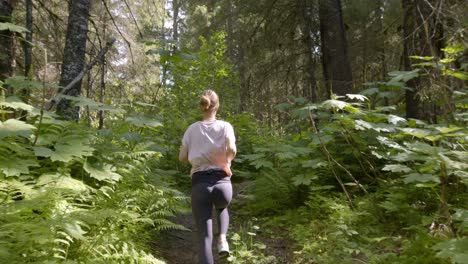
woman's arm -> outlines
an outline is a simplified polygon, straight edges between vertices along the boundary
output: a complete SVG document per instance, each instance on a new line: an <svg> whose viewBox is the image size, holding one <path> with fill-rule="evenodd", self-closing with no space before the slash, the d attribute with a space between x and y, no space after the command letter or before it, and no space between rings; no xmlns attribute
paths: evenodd
<svg viewBox="0 0 468 264"><path fill-rule="evenodd" d="M179 161L183 163L188 163L188 147L186 145L182 145L180 148L179 155Z"/></svg>
<svg viewBox="0 0 468 264"><path fill-rule="evenodd" d="M235 142L235 136L233 127L228 123L227 127L225 128L227 129L226 134L226 145L227 157L229 161L231 161L235 158L237 151L236 145Z"/></svg>

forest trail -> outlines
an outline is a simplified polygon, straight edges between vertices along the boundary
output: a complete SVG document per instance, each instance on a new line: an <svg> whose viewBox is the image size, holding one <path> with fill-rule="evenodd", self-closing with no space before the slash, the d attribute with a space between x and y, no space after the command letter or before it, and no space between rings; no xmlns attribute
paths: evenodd
<svg viewBox="0 0 468 264"><path fill-rule="evenodd" d="M169 264L192 264L197 263L197 258L195 246L195 235L196 229L191 212L179 214L170 220L175 223L184 226L188 230L170 230L159 233L152 243L153 249L158 253L155 253ZM249 182L233 183L233 200L230 209L231 222L228 237L230 243L231 251L235 248L230 238L235 232L239 232L249 216L241 214L242 206L246 202L246 198L242 194L245 190ZM265 254L275 256L278 264L283 264L290 263L292 252L289 246L291 242L285 239L273 239L264 234L260 234L256 239L266 245ZM213 247L213 252L215 263L230 263L224 259L220 259L216 253L215 240L214 238ZM217 221L213 215L213 229L215 233L217 229Z"/></svg>

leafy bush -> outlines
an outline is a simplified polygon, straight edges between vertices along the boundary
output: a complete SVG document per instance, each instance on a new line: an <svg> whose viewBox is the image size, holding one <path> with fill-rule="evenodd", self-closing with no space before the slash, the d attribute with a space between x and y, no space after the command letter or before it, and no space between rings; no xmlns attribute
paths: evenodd
<svg viewBox="0 0 468 264"><path fill-rule="evenodd" d="M163 263L149 252L148 242L153 232L174 228L183 229L183 227L166 220L176 212L186 209L186 197L177 191L164 185L156 186L148 183L150 177L157 177L148 165L154 159L160 158L161 154L152 148L153 138L145 135L161 124L149 122L142 117L129 116L124 120L115 123L116 131L104 131L96 132L77 124L59 120L54 114L39 110L22 102L16 96L0 100L0 109L4 114L17 110L28 110L29 122L3 116L0 126L0 263L56 262L63 260L72 262L97 263L122 262L129 263ZM133 134L127 131L119 133L118 128L125 125Z"/></svg>

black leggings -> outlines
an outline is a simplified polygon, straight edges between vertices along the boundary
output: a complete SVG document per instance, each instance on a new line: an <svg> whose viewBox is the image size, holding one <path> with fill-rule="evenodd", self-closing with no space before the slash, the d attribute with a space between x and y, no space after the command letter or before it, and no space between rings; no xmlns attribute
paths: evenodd
<svg viewBox="0 0 468 264"><path fill-rule="evenodd" d="M194 173L192 176L192 191L191 195L192 205L192 212L197 229L197 239L199 260L200 264L210 264L214 263L213 259L212 248L213 233L212 226L212 215L213 205L216 209L218 220L219 234L227 234L229 223L229 214L227 208L232 198L232 187L229 176L222 170L209 170Z"/></svg>

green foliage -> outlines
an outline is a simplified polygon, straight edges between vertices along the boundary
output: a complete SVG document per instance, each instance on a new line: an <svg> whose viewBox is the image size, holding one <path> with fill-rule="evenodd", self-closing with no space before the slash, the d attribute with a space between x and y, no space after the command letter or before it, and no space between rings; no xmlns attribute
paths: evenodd
<svg viewBox="0 0 468 264"><path fill-rule="evenodd" d="M393 113L390 108L372 110L361 103L368 101L366 97L346 95L359 102L343 101L337 98L318 104L309 104L299 101L280 106L282 111L289 110L294 126L286 126L290 129L285 137L276 138L253 146L253 153L240 156L255 169L254 201L247 205L248 210L270 218L269 225L273 228L287 228L300 249L294 253L297 263L355 263L356 259L373 263L450 263L450 258L457 262L464 257L465 213L467 196L463 194L467 187L466 174L467 166L465 161L467 157L466 126L428 124L418 120L408 120ZM463 238L444 241L456 235ZM456 224L451 226L454 218Z"/></svg>
<svg viewBox="0 0 468 264"><path fill-rule="evenodd" d="M154 148L154 135L161 124L136 114L113 122L113 130L97 132L74 123L57 120L52 113L38 111L16 98L3 99L0 109L28 109L29 122L10 118L0 122L0 263L60 262L103 263L115 262L124 263L163 263L150 253L148 243L153 233L169 229L185 229L167 219L178 211L186 210L186 197L179 192L170 188L160 178L158 187L149 183L159 176L151 165L155 159L161 158L161 153ZM93 103L85 98L78 101L87 104ZM133 132L132 140L127 136Z"/></svg>
<svg viewBox="0 0 468 264"><path fill-rule="evenodd" d="M256 242L255 239L260 229L258 225L253 224L258 220L254 217L251 221L247 221L247 223L239 229L239 233L235 233L230 237L231 243L231 255L227 258L228 262L237 263L259 263L263 264L272 263L276 263L276 258L273 256L267 256L262 252L266 249L266 245L260 242Z"/></svg>

